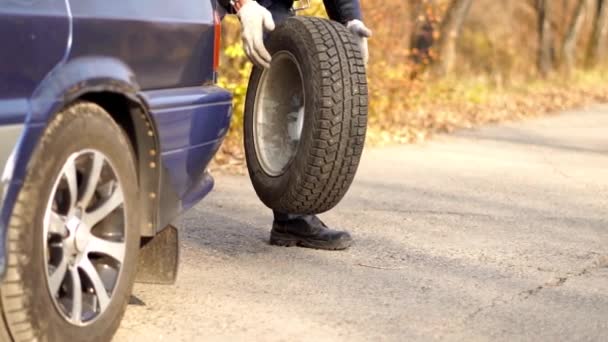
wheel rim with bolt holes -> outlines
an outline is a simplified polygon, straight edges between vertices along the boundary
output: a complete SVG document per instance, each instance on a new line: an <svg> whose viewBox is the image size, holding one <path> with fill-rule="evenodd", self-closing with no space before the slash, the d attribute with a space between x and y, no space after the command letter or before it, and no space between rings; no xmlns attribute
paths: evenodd
<svg viewBox="0 0 608 342"><path fill-rule="evenodd" d="M56 179L45 212L43 222L44 253L46 264L46 280L51 297L56 307L66 321L74 325L81 326L93 323L108 307L120 278L126 250L126 215L124 204L123 189L114 168L108 158L101 152L93 150L83 150L69 156Z"/></svg>
<svg viewBox="0 0 608 342"><path fill-rule="evenodd" d="M253 124L254 145L258 161L264 172L271 176L279 176L286 170L295 157L301 139L304 121L305 97L302 72L296 58L290 53L286 51L281 51L273 55L270 69L263 70L255 98Z"/></svg>

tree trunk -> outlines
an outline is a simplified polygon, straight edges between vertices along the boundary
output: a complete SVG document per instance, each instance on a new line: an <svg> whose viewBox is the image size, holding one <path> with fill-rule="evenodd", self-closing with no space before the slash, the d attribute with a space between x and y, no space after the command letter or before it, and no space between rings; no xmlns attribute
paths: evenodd
<svg viewBox="0 0 608 342"><path fill-rule="evenodd" d="M420 2L420 0L413 11L414 26L410 38L411 55L410 57L412 62L416 65L427 65L432 61L431 50L434 46L434 24L428 14L432 14L434 5L432 1L426 2Z"/></svg>
<svg viewBox="0 0 608 342"><path fill-rule="evenodd" d="M553 36L550 17L551 13L551 0L537 0L538 26L539 46L538 48L537 65L539 72L544 76L548 75L553 69L553 55L552 51L553 47Z"/></svg>
<svg viewBox="0 0 608 342"><path fill-rule="evenodd" d="M606 59L608 55L608 0L597 0L597 5L594 22L592 33L587 56L587 67L594 67L600 65L604 65L607 63Z"/></svg>
<svg viewBox="0 0 608 342"><path fill-rule="evenodd" d="M435 70L438 74L443 75L450 73L453 69L455 64L456 50L456 44L460 35L463 25L472 4L472 0L452 0L441 23L440 34L437 44L438 59L435 65Z"/></svg>
<svg viewBox="0 0 608 342"><path fill-rule="evenodd" d="M575 67L577 47L585 19L586 9L589 5L589 0L578 0L574 12L571 23L566 32L562 47L562 66L566 72L570 72Z"/></svg>

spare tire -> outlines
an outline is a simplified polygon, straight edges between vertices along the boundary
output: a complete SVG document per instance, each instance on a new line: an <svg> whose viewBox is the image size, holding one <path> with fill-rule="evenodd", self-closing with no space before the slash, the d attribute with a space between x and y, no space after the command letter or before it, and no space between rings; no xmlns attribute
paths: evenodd
<svg viewBox="0 0 608 342"><path fill-rule="evenodd" d="M361 52L355 39L343 25L324 19L309 17L291 17L278 26L267 39L266 45L272 55L272 62L269 69L254 67L250 77L245 106L244 129L245 152L249 174L255 190L262 202L271 209L284 213L313 214L324 212L334 207L343 197L353 181L364 145L367 123L368 108L366 71Z"/></svg>

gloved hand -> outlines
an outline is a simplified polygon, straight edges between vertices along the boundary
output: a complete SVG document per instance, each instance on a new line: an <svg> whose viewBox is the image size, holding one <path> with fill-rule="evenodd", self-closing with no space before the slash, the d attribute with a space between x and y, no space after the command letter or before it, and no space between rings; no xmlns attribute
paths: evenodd
<svg viewBox="0 0 608 342"><path fill-rule="evenodd" d="M264 31L271 31L275 29L275 24L271 14L267 9L257 3L256 1L250 0L245 3L240 9L237 14L242 26L242 37L244 49L246 54L252 62L261 67L266 68L270 67L271 56L265 47L263 39Z"/></svg>
<svg viewBox="0 0 608 342"><path fill-rule="evenodd" d="M367 39L371 37L372 33L370 29L366 27L364 23L359 20L355 19L347 22L346 26L349 31L355 36L358 42L364 61L365 65L367 65L369 57L368 44Z"/></svg>

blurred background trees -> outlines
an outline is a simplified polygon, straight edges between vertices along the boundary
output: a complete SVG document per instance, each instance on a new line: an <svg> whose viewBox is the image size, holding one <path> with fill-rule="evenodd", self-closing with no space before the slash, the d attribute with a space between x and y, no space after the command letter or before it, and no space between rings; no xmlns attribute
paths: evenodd
<svg viewBox="0 0 608 342"><path fill-rule="evenodd" d="M591 38L587 55L587 66L592 67L607 63L606 62L608 47L608 0L596 0L594 3L594 7L592 13L593 26Z"/></svg>
<svg viewBox="0 0 608 342"><path fill-rule="evenodd" d="M559 109L569 104L576 105L586 100L608 100L606 69L608 49L608 0L390 0L380 1L362 0L364 21L375 33L370 40L370 61L368 68L370 99L370 131L397 141L419 140L433 131L448 131L454 128L524 116L533 113ZM223 43L225 48L221 59L220 84L235 92L235 118L231 133L238 138L241 130L241 114L250 66L242 51L237 18L229 17L224 20ZM325 16L321 0L311 0L313 7L299 14Z"/></svg>
<svg viewBox="0 0 608 342"><path fill-rule="evenodd" d="M384 1L381 6L370 1L362 2L367 23L377 33L370 43L372 53L377 52L372 60L383 59L384 51L399 51L412 57L407 60L415 65L430 64L435 76L444 76L452 74L501 75L499 79L509 79L509 76L534 77L554 72L559 68L566 71L584 66L595 66L606 62L608 39L608 0L514 0L506 1L484 0L411 0L407 1Z"/></svg>

